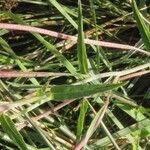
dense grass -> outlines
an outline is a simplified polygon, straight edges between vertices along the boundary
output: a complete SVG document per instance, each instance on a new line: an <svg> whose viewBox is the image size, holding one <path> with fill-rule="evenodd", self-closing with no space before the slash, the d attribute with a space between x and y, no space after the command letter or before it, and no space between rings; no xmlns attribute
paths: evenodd
<svg viewBox="0 0 150 150"><path fill-rule="evenodd" d="M0 101L0 149L5 150L13 150L17 149L26 150L50 150L72 150L70 149L78 150L82 149L93 150L113 149L136 150L149 149L150 145L149 141L150 133L150 101L150 56L149 5L149 1L121 0L89 0L85 1L61 0L2 0L0 3ZM28 28L32 26L38 28Z"/></svg>

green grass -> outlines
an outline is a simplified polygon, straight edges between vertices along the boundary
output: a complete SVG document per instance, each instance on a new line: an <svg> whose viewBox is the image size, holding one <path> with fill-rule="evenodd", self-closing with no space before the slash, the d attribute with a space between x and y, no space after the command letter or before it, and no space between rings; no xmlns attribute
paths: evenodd
<svg viewBox="0 0 150 150"><path fill-rule="evenodd" d="M120 1L116 0L99 0L79 1L68 0L64 1L58 0L25 0L11 1L3 0L0 3L0 149L9 150L22 149L37 150L73 150L85 149L88 150L114 149L121 150L148 150L150 146L149 140L150 136L150 101L150 57L149 53L150 49L149 12L149 1L124 0ZM26 25L26 31L20 31L24 29L6 29L1 23L9 23L11 28L11 23L22 25ZM36 32L29 32L28 26L32 26L49 30L55 31L55 35L51 32L40 34L40 29ZM122 44L117 46L113 43ZM97 41L105 41L103 43Z"/></svg>

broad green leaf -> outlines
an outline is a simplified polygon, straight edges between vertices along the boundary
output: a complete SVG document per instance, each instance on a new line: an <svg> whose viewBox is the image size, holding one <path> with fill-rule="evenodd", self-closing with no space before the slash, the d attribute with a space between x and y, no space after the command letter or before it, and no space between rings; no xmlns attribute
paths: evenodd
<svg viewBox="0 0 150 150"><path fill-rule="evenodd" d="M8 103L1 103L0 106L0 112L5 111L12 109L16 107L19 107L26 104L33 103L40 101L40 103L43 103L52 100L57 101L61 101L73 99L89 96L98 93L100 93L115 89L123 85L123 83L119 84L110 84L96 85L86 85L88 84L80 85L62 85L52 86L50 90L46 92L46 95L42 96L37 96L27 99L17 101Z"/></svg>
<svg viewBox="0 0 150 150"><path fill-rule="evenodd" d="M0 122L4 130L14 142L14 144L15 144L20 148L18 149L24 150L28 150L28 149L21 135L17 130L13 122L12 121L7 115L1 114L0 117Z"/></svg>
<svg viewBox="0 0 150 150"><path fill-rule="evenodd" d="M78 23L78 44L77 42L78 57L79 69L82 74L87 74L88 72L87 56L86 49L84 41L84 37L83 26L83 20L82 11L81 2L82 1L78 0L78 19L79 17L78 21L79 25Z"/></svg>
<svg viewBox="0 0 150 150"><path fill-rule="evenodd" d="M108 91L119 87L123 85L123 83L119 84L111 84L95 85L86 85L88 84L80 85L59 85L51 87L51 90L47 92L47 95L51 97L52 100L60 101L79 98L92 95L98 93L100 93Z"/></svg>
<svg viewBox="0 0 150 150"><path fill-rule="evenodd" d="M80 113L78 118L77 129L77 139L79 140L82 134L83 129L84 129L85 115L87 111L88 107L88 105L86 99L83 99L80 104Z"/></svg>
<svg viewBox="0 0 150 150"><path fill-rule="evenodd" d="M132 7L134 14L137 24L139 30L141 35L141 37L147 50L150 51L150 32L149 28L146 24L143 18L141 13L140 13L136 4L135 0L132 0Z"/></svg>

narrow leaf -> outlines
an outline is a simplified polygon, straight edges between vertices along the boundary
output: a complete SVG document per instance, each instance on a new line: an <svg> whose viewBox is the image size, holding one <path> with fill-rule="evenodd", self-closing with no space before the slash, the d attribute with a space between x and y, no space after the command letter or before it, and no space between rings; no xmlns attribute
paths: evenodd
<svg viewBox="0 0 150 150"><path fill-rule="evenodd" d="M13 59L14 61L15 59L15 61L18 65L22 71L27 71L27 69L22 62L13 51L9 45L4 39L0 37L0 44L4 49L6 51L10 54ZM31 78L30 81L35 85L39 85L38 81L34 78Z"/></svg>
<svg viewBox="0 0 150 150"><path fill-rule="evenodd" d="M52 100L61 101L69 99L81 98L82 97L93 95L93 94L105 92L119 87L123 85L123 83L119 84L112 84L108 85L110 84L96 85L86 85L88 84L80 85L59 85L51 87L51 90L47 92L47 95L51 97Z"/></svg>
<svg viewBox="0 0 150 150"><path fill-rule="evenodd" d="M136 4L135 0L132 0L132 7L134 14L137 24L139 30L141 35L141 37L147 50L150 51L150 32L148 27L144 21L144 20L141 13L140 13Z"/></svg>
<svg viewBox="0 0 150 150"><path fill-rule="evenodd" d="M21 135L17 130L13 122L12 121L7 115L1 114L0 119L1 124L4 130L14 142L19 148L19 149L24 150L28 150L28 148L27 148L25 143Z"/></svg>
<svg viewBox="0 0 150 150"><path fill-rule="evenodd" d="M81 102L80 107L80 112L77 125L77 139L79 140L82 134L82 132L84 128L85 116L87 111L88 105L85 99L84 98Z"/></svg>
<svg viewBox="0 0 150 150"><path fill-rule="evenodd" d="M78 0L78 19L79 17L78 21L79 25L78 23L78 41L77 45L78 53L78 58L79 68L80 72L84 74L88 73L87 57L86 49L84 41L84 37L83 26L83 20L82 11L81 2L82 1Z"/></svg>
<svg viewBox="0 0 150 150"><path fill-rule="evenodd" d="M36 33L32 33L32 35L33 35L47 48L51 53L55 55L60 62L73 74L76 74L76 70L72 64L71 65L70 61L67 60L66 57L63 56L55 47L56 46L54 46L44 39L40 34ZM16 15L11 12L7 12L6 15L7 15L16 22L20 24L22 24L26 25L26 23L20 18Z"/></svg>
<svg viewBox="0 0 150 150"><path fill-rule="evenodd" d="M65 18L70 22L75 29L79 28L78 27L78 25L76 23L67 12L56 0L48 0L48 2L52 4Z"/></svg>

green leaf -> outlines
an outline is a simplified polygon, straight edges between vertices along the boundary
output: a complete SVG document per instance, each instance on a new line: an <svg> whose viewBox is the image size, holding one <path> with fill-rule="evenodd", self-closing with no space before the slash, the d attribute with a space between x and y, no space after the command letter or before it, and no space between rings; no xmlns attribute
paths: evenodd
<svg viewBox="0 0 150 150"><path fill-rule="evenodd" d="M22 62L17 56L9 45L4 39L0 37L0 44L4 49L4 50L8 52L9 54L13 59L14 61L15 59L15 61L21 69L23 71L27 71L27 69L23 64ZM35 85L39 85L38 81L34 78L30 78L30 81Z"/></svg>
<svg viewBox="0 0 150 150"><path fill-rule="evenodd" d="M93 46L91 45L94 50L96 51L97 59L97 66L101 65L100 64L100 60L102 60L102 62L110 69L108 70L112 70L112 69L111 65L102 47L98 46L94 46L93 44ZM94 0L90 0L89 3L90 1L90 5L91 9L90 10L92 18L93 25L95 29L95 39L98 40L99 40L98 33L98 28L96 16L96 12L94 2ZM97 68L98 70L98 67Z"/></svg>
<svg viewBox="0 0 150 150"><path fill-rule="evenodd" d="M78 53L78 58L79 68L81 73L86 74L88 73L87 56L86 49L84 41L84 37L83 26L83 20L82 11L81 2L82 1L78 0L78 19L79 17L78 21L79 25L78 23L78 41L77 45Z"/></svg>
<svg viewBox="0 0 150 150"><path fill-rule="evenodd" d="M131 134L131 132L133 132L137 130L139 130L139 128L150 129L149 124L150 124L150 120L148 119L144 119L132 125L127 127L120 130L115 133L112 134L112 135L114 139L118 139L120 137L126 136L127 134ZM94 145L102 147L104 146L108 146L109 142L110 144L110 139L108 137L104 137L104 138L98 140L94 142Z"/></svg>
<svg viewBox="0 0 150 150"><path fill-rule="evenodd" d="M89 96L94 94L99 93L105 92L119 87L123 85L123 83L119 84L111 84L95 85L86 85L88 84L80 85L61 85L53 86L49 92L47 92L47 95L51 97L52 100L60 101L79 98L86 96Z"/></svg>
<svg viewBox="0 0 150 150"><path fill-rule="evenodd" d="M102 110L100 109L95 116L90 125L86 133L85 140L86 141L84 147L84 149L89 139L93 133L95 129L95 126L98 120Z"/></svg>
<svg viewBox="0 0 150 150"><path fill-rule="evenodd" d="M147 50L150 51L150 33L149 29L144 20L141 13L139 11L136 3L135 0L132 0L132 7L134 14L137 24L139 30L141 35L141 37Z"/></svg>
<svg viewBox="0 0 150 150"><path fill-rule="evenodd" d="M86 99L84 99L81 101L80 108L80 113L78 118L77 129L77 139L79 140L82 134L83 129L84 129L85 115L87 111L88 107L88 105Z"/></svg>
<svg viewBox="0 0 150 150"><path fill-rule="evenodd" d="M27 148L25 143L21 135L17 130L13 122L12 121L7 115L1 114L0 117L0 121L2 126L4 130L8 135L14 142L19 148L19 149L24 150L28 150L28 148Z"/></svg>
<svg viewBox="0 0 150 150"><path fill-rule="evenodd" d="M65 18L72 24L72 27L73 25L76 30L78 28L78 26L75 21L74 21L63 7L55 0L48 0L48 2L52 4Z"/></svg>
<svg viewBox="0 0 150 150"><path fill-rule="evenodd" d="M48 145L50 150L55 150L54 146L52 145L51 141L49 141L45 132L38 126L37 125L27 114L26 117L27 119L33 127L37 132L37 134L38 132L43 140L43 142L44 142Z"/></svg>

